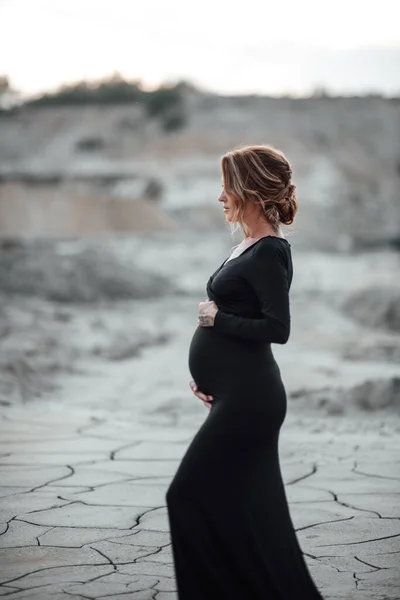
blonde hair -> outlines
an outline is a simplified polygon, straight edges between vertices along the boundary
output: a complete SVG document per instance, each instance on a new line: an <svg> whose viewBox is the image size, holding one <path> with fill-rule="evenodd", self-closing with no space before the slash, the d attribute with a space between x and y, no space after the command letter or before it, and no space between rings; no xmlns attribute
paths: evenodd
<svg viewBox="0 0 400 600"><path fill-rule="evenodd" d="M232 221L238 223L246 234L246 225L243 220L246 204L250 202L261 205L261 217L271 224L276 231L281 223L287 225L292 224L298 208L298 202L296 196L296 186L291 182L292 170L290 163L282 152L268 145L251 145L232 150L221 157L221 167L225 194L234 201Z"/></svg>

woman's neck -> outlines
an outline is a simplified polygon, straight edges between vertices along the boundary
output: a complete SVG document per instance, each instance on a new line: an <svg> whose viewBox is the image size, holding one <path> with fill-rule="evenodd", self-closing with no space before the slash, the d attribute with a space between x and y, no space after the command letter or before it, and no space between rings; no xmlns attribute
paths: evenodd
<svg viewBox="0 0 400 600"><path fill-rule="evenodd" d="M245 234L244 241L246 241L255 240L268 235L279 236L280 232L275 230L271 228L266 228L262 229L248 229L246 233Z"/></svg>
<svg viewBox="0 0 400 600"><path fill-rule="evenodd" d="M260 218L259 215L254 216L249 214L246 222L244 222L243 232L245 236L245 240L255 240L268 235L280 235L280 229L278 225L278 232L272 225L264 219Z"/></svg>

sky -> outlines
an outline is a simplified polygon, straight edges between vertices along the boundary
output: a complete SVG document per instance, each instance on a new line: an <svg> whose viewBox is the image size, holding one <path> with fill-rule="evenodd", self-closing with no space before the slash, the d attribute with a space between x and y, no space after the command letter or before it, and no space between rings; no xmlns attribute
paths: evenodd
<svg viewBox="0 0 400 600"><path fill-rule="evenodd" d="M328 3L317 0L203 0L195 3L188 0L0 0L0 75L8 75L12 84L26 96L52 90L63 84L104 77L116 72L127 78L139 79L149 87L167 81L188 80L200 88L224 94L246 94L251 93L307 95L319 87L338 94L379 93L390 95L400 95L400 3L396 0L382 0L372 3L365 0L338 0Z"/></svg>

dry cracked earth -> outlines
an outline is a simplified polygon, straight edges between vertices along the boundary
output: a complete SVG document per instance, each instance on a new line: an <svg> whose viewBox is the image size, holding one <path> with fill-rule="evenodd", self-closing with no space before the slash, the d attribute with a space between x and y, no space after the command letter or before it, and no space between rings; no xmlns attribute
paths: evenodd
<svg viewBox="0 0 400 600"><path fill-rule="evenodd" d="M0 596L33 600L101 599L172 600L177 598L165 502L165 492L181 458L198 427L154 427L85 409L35 405L3 409L0 425L0 515ZM361 425L357 419L303 417L291 415L281 429L280 448L281 463L292 517L309 568L325 600L379 600L400 598L399 558L400 554L400 521L399 420L379 423L373 415Z"/></svg>

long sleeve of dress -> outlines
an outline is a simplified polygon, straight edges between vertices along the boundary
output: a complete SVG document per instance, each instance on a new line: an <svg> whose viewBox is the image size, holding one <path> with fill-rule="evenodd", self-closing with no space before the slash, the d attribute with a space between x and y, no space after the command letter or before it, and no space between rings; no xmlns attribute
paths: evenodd
<svg viewBox="0 0 400 600"><path fill-rule="evenodd" d="M223 333L246 339L275 343L284 344L288 341L290 333L290 317L289 286L287 263L284 251L275 244L261 242L257 244L246 272L246 277L254 290L259 302L262 318L248 318L218 310L215 316L214 323L215 329Z"/></svg>

